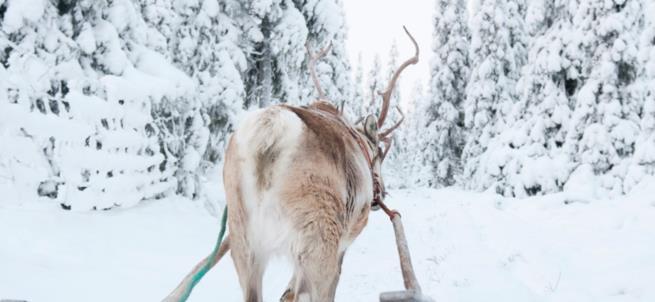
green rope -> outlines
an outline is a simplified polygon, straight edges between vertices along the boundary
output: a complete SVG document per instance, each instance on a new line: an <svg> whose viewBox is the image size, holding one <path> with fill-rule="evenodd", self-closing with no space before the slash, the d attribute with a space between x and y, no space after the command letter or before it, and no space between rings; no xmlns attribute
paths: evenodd
<svg viewBox="0 0 655 302"><path fill-rule="evenodd" d="M225 232L226 228L227 216L227 204L223 210L222 218L221 223L221 227L216 245L215 246L207 261L203 266L193 277L190 286L186 288L184 292L179 301L182 302L186 301L190 295L190 294L193 289L209 270L213 266L213 262L220 248Z"/></svg>

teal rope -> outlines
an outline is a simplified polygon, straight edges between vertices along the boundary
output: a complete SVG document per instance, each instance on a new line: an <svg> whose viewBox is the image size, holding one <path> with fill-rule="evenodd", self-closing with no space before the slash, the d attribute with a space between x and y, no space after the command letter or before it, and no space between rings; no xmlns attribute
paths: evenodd
<svg viewBox="0 0 655 302"><path fill-rule="evenodd" d="M179 301L182 302L186 301L190 295L190 294L193 289L209 270L212 266L212 262L219 250L226 230L227 214L227 204L223 210L222 218L221 223L221 227L218 238L217 242L212 252L208 258L208 261L204 265L193 277L190 286L186 288L184 292Z"/></svg>

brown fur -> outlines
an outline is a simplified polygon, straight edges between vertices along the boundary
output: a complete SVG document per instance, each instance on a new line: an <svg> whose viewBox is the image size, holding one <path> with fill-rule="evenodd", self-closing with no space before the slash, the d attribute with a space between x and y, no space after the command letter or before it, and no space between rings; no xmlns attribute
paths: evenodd
<svg viewBox="0 0 655 302"><path fill-rule="evenodd" d="M256 157L256 162L257 184L260 190L266 189L270 188L272 175L273 171L271 170L273 164L279 155L279 151L276 145L274 144L270 146L262 146ZM263 113L262 120L262 124L270 128L273 121L271 119L275 118L274 113L270 111Z"/></svg>
<svg viewBox="0 0 655 302"><path fill-rule="evenodd" d="M338 110L330 104L325 102L320 101L312 104L306 109L288 106L284 107L295 113L304 123L311 132L306 135L304 144L308 149L310 153L319 153L327 156L327 161L335 165L336 171L339 175L341 179L345 180L347 210L347 217L351 216L354 209L354 198L356 189L361 185L361 176L357 173L355 165L356 156L362 154L360 148L354 140L347 127L351 127L346 124L340 116Z"/></svg>
<svg viewBox="0 0 655 302"><path fill-rule="evenodd" d="M340 111L339 113L339 109L329 102L322 100L318 100L309 105L308 108L314 110L321 110L331 114L334 116L340 116Z"/></svg>

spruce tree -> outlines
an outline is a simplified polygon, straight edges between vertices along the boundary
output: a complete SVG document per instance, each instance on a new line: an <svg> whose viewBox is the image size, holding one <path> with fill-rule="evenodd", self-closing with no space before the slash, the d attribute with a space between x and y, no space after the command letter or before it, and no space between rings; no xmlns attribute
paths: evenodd
<svg viewBox="0 0 655 302"><path fill-rule="evenodd" d="M648 175L652 176L655 175L655 3L645 4L643 11L644 28L640 35L638 40L639 46L637 76L634 83L630 87L630 93L636 102L642 105L638 111L640 119L640 132L635 143L635 151L630 163L623 185L624 192L628 192L636 185L645 180Z"/></svg>
<svg viewBox="0 0 655 302"><path fill-rule="evenodd" d="M243 45L248 63L245 80L246 102L246 107L264 107L272 103L282 102L294 104L300 103L302 98L301 81L301 70L302 63L305 58L305 43L308 33L304 17L291 0L277 0L271 1L258 0L254 1L241 1L241 12L237 19L244 34Z"/></svg>
<svg viewBox="0 0 655 302"><path fill-rule="evenodd" d="M2 16L3 32L0 37L0 43L7 45L1 60L6 73L2 80L7 89L9 102L3 105L3 111L13 117L1 132L7 131L13 140L21 142L24 149L42 150L38 153L24 152L9 155L0 153L0 158L10 158L10 164L18 171L31 171L29 180L19 177L14 184L35 200L37 195L52 199L64 209L99 210L133 206L142 200L161 197L170 193L176 184L168 170L159 170L165 158L160 152L153 119L150 114L151 105L165 95L177 97L190 87L184 77L164 79L153 74L154 62L166 59L150 50L149 30L139 10L130 1L64 1L57 3L42 1L31 3L28 11L23 10L23 2L2 3L7 6ZM31 162L28 167L19 162Z"/></svg>
<svg viewBox="0 0 655 302"><path fill-rule="evenodd" d="M588 177L580 171L589 171L597 176L597 185L614 195L623 193L623 177L630 158L633 154L640 122L638 114L643 105L643 100L634 97L627 88L634 83L638 71L637 48L638 36L641 30L643 5L642 1L629 1L609 4L603 1L581 1L572 13L572 24L574 32L584 33L588 36L577 41L582 59L580 74L580 91L574 96L576 101L571 117L571 124L566 138L565 149L577 166L573 176L568 180L577 183Z"/></svg>
<svg viewBox="0 0 655 302"><path fill-rule="evenodd" d="M376 54L371 65L367 75L367 80L365 96L366 96L364 110L364 114L378 114L380 107L380 97L377 92L383 90L385 84L382 78L382 68L380 60L379 54Z"/></svg>
<svg viewBox="0 0 655 302"><path fill-rule="evenodd" d="M355 70L353 85L353 97L344 103L345 108L344 112L350 112L350 118L355 119L360 117L364 114L363 110L365 103L365 98L363 62L361 51L358 55Z"/></svg>
<svg viewBox="0 0 655 302"><path fill-rule="evenodd" d="M307 39L308 45L311 50L316 51L331 44L330 52L318 62L316 68L319 79L328 99L336 105L342 107L353 98L353 86L351 80L351 70L345 45L347 30L342 2L338 0L294 0L295 5L303 14L308 32ZM302 67L303 76L301 82L303 103L310 102L316 99L317 95L309 76L309 72L306 65L308 61L306 59ZM348 116L354 112L346 112Z"/></svg>
<svg viewBox="0 0 655 302"><path fill-rule="evenodd" d="M496 151L498 135L511 124L510 115L511 108L518 98L516 93L515 86L526 57L523 19L524 1L490 0L483 0L473 13L469 23L471 34L470 53L470 76L466 90L466 100L464 104L464 120L467 133L462 158L464 165L463 176L470 188L484 189L494 186L501 194L504 188L497 179L504 167L504 156Z"/></svg>
<svg viewBox="0 0 655 302"><path fill-rule="evenodd" d="M469 34L466 25L466 9L464 1L455 2L442 0L436 2L434 20L431 68L431 77L429 89L429 106L426 106L420 132L427 132L423 139L424 153L424 165L430 179L424 181L434 187L452 185L461 169L460 160L465 137L463 131L463 104L466 96L465 92L469 73L468 60Z"/></svg>

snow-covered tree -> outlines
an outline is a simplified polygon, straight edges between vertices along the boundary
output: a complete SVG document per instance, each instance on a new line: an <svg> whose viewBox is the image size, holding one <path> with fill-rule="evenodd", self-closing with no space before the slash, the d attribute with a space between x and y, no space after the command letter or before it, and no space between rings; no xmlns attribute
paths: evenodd
<svg viewBox="0 0 655 302"><path fill-rule="evenodd" d="M645 4L643 10L644 28L639 37L638 44L639 49L637 71L635 81L630 88L630 92L636 104L640 104L643 106L638 110L640 118L640 132L637 137L635 143L635 150L630 162L624 181L624 192L628 192L648 175L655 175L655 3Z"/></svg>
<svg viewBox="0 0 655 302"><path fill-rule="evenodd" d="M344 104L345 108L344 112L352 112L351 118L357 118L364 115L363 109L365 105L364 74L363 67L363 61L361 51L358 55L355 69L353 85L353 94L352 98L346 100Z"/></svg>
<svg viewBox="0 0 655 302"><path fill-rule="evenodd" d="M397 44L395 40L394 40L391 45L388 56L388 60L386 68L386 73L385 80L388 82L391 78L399 66L398 64L399 56ZM401 103L400 95L400 91L402 90L400 82L396 82L394 90L392 92L391 103L397 105ZM383 86L380 90L385 88Z"/></svg>
<svg viewBox="0 0 655 302"><path fill-rule="evenodd" d="M317 63L316 68L321 86L325 91L327 99L342 108L347 101L353 99L353 86L351 80L350 64L345 45L347 30L342 2L338 0L294 0L295 5L304 14L308 34L307 38L308 46L314 51L331 44L330 52ZM304 102L311 102L318 96L311 82L305 60L303 67L304 75L302 83L304 89L302 96ZM347 105L345 114L351 116L354 114Z"/></svg>
<svg viewBox="0 0 655 302"><path fill-rule="evenodd" d="M241 3L233 0L180 1L176 0L100 1L13 1L0 3L2 30L0 35L2 70L1 86L6 89L8 102L0 101L3 113L23 118L9 119L1 125L3 135L24 137L22 149L43 150L36 153L12 153L18 150L4 149L0 151L0 165L30 171L34 177L18 180L29 192L55 199L66 209L105 209L130 206L144 199L153 198L176 192L192 197L200 193L199 179L207 168L220 160L225 139L237 112L243 107L244 87L241 72L246 68L246 59L239 46L242 34L236 20L242 17ZM28 167L21 162L32 162Z"/></svg>
<svg viewBox="0 0 655 302"><path fill-rule="evenodd" d="M469 35L466 20L467 11L464 1L449 1L441 0L436 2L434 20L431 68L431 77L429 89L430 97L426 100L430 103L425 107L424 116L420 131L426 134L420 136L422 141L424 170L429 173L419 173L425 176L424 183L433 186L444 186L453 184L461 169L460 160L465 137L463 131L463 104L466 97L466 86L469 74L468 59Z"/></svg>
<svg viewBox="0 0 655 302"><path fill-rule="evenodd" d="M175 184L169 170L161 169L164 158L160 151L154 122L150 114L152 103L166 97L175 98L194 90L191 81L165 60L163 56L149 49L148 28L133 3L126 1L63 1L57 5L48 1L11 1L3 4L1 43L5 45L2 65L5 74L0 80L8 93L6 101L0 98L4 136L18 143L19 148L0 150L0 163L15 172L15 190L28 199L35 199L37 195L55 200L63 209L107 209L132 206L142 200L159 197L170 193ZM162 72L172 76L161 76Z"/></svg>
<svg viewBox="0 0 655 302"><path fill-rule="evenodd" d="M466 90L466 100L464 106L465 125L467 133L462 158L464 165L463 177L467 180L468 187L479 189L489 188L497 182L496 177L500 174L504 164L504 153L498 151L494 140L511 123L509 119L512 106L517 100L515 86L526 58L524 24L523 26L524 5L523 1L496 0L481 0L468 22L471 34L470 53L470 76ZM503 190L503 186L498 186L499 190Z"/></svg>
<svg viewBox="0 0 655 302"><path fill-rule="evenodd" d="M179 184L178 191L188 197L198 196L201 175L221 158L227 136L237 113L242 108L245 91L241 75L247 66L245 56L238 46L241 34L233 15L241 7L237 2L225 0L221 2L215 0L166 2L158 1L142 7L148 23L155 22L152 26L158 30L152 34L159 37L170 35L174 38L164 40L164 44L158 47L164 49L175 65L193 79L198 89L195 93L176 99L165 99L154 107L153 114L161 130L160 139L165 141L164 148L168 158L175 158L179 160L179 165L167 160L171 170L175 168Z"/></svg>
<svg viewBox="0 0 655 302"><path fill-rule="evenodd" d="M246 97L246 106L262 107L277 102L285 102L293 104L299 104L302 98L301 82L302 76L301 66L305 56L305 44L308 33L303 14L294 4L291 0L259 0L255 1L240 1L242 11L237 18L239 24L244 34L243 45L246 55L248 64L245 81Z"/></svg>
<svg viewBox="0 0 655 302"><path fill-rule="evenodd" d="M527 4L526 27L533 36L528 54L528 63L523 68L517 87L519 97L508 117L511 124L496 140L497 158L494 178L502 189L496 190L508 195L523 196L546 192L558 191L562 189L570 170L568 160L562 149L568 127L570 109L574 103L570 98L578 88L574 78L578 71L579 66L575 66L577 54L565 44L571 37L568 33L567 14L561 1L534 1Z"/></svg>
<svg viewBox="0 0 655 302"><path fill-rule="evenodd" d="M580 175L579 171L590 171L595 175L601 175L597 185L616 194L623 194L623 179L629 158L633 155L640 122L638 113L645 100L633 97L628 88L636 79L638 64L637 58L639 34L642 29L643 2L639 1L611 2L599 1L581 1L572 13L573 30L578 33L584 33L587 37L576 41L582 55L582 63L579 77L580 89L575 96L576 102L571 117L571 124L566 138L565 149L572 156L577 167L573 177L573 182L583 181L574 177Z"/></svg>
<svg viewBox="0 0 655 302"><path fill-rule="evenodd" d="M380 101L378 91L383 90L385 83L382 79L382 69L381 62L379 54L376 54L371 65L367 75L367 79L365 95L366 99L365 100L364 114L378 114L380 105Z"/></svg>
<svg viewBox="0 0 655 302"><path fill-rule="evenodd" d="M522 40L529 41L529 53L517 83L518 96L510 112L492 108L496 115L493 121L500 121L504 127L495 126L493 138L484 144L487 148L479 162L474 161L478 177L470 180L468 185L480 189L492 187L502 194L522 196L569 190L585 190L623 193L627 185L624 181L626 170L631 163L640 131L640 115L648 103L639 67L648 65L645 60L639 61L638 54L645 44L637 42L644 29L644 1L532 1L527 3L525 26L531 37Z"/></svg>
<svg viewBox="0 0 655 302"><path fill-rule="evenodd" d="M425 137L425 132L424 121L427 119L426 110L430 103L425 99L423 84L419 81L414 83L412 91L409 98L405 104L405 121L396 131L393 148L399 148L399 154L396 160L399 164L399 172L402 182L397 186L413 186L417 185L426 186L433 176L432 172L427 169L428 165L425 161L427 152L427 143L430 139Z"/></svg>

